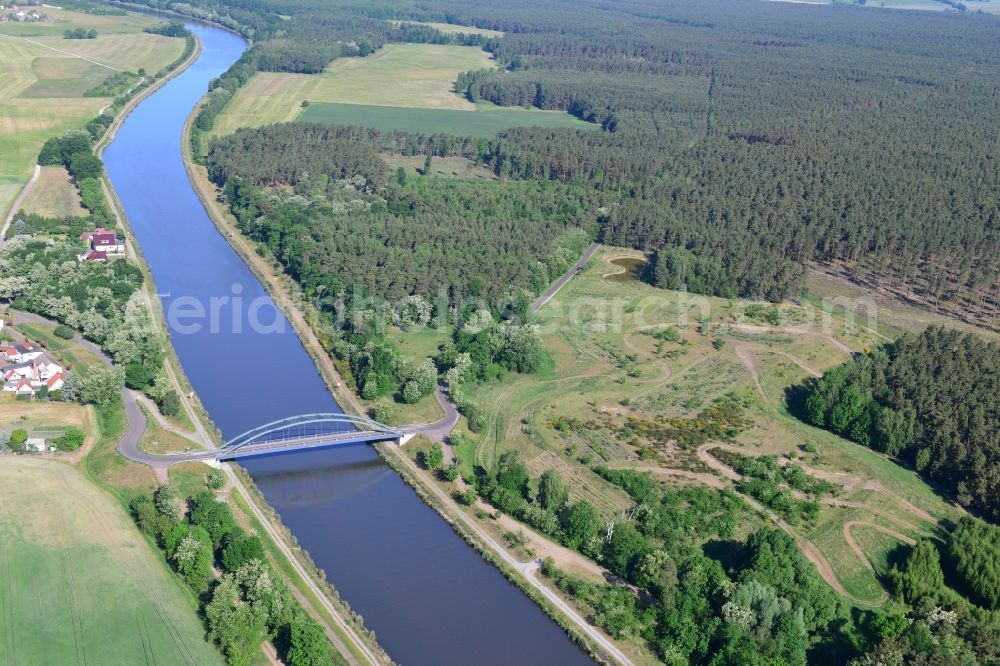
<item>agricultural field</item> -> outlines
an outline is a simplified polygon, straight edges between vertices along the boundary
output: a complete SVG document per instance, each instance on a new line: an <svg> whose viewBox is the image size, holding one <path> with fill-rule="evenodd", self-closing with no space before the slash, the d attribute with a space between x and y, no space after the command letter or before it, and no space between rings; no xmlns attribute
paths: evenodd
<svg viewBox="0 0 1000 666"><path fill-rule="evenodd" d="M780 515L745 494L744 499L753 509L789 532L832 587L858 606L879 606L887 597L880 580L893 549L920 537L939 533L941 524L960 515L916 475L868 449L802 423L788 412L785 390L845 360L851 352L872 348L885 339L882 333L805 305L765 306L658 290L635 279L633 269L645 259L636 251L604 247L587 268L535 315L551 362L534 375L511 374L495 382L464 388L486 414L485 425L477 434L461 422L458 454L467 473L476 465L487 467L504 451L517 450L534 477L555 468L568 483L572 499L586 499L609 518L630 507L630 499L591 471L595 464L648 471L668 483L736 487L740 477L731 464L730 456L775 456L780 466L795 465L823 489L809 496L819 505L816 518ZM736 395L746 422L737 436L722 440L656 436L656 428L696 429L717 398ZM392 334L403 353L426 356L434 336L425 331L410 345L404 333Z"/></svg>
<svg viewBox="0 0 1000 666"><path fill-rule="evenodd" d="M306 100L311 104L318 102L395 107L474 110L474 105L453 92L453 83L460 72L493 67L489 54L477 48L445 45L389 44L366 58L343 58L333 61L322 74L257 73L236 95L216 121L213 135L226 135L241 127L295 120L302 111L302 102Z"/></svg>
<svg viewBox="0 0 1000 666"><path fill-rule="evenodd" d="M91 484L73 467L58 462L25 456L6 458L0 468L0 607L4 608L1 648L4 663L41 663L142 664L221 664L216 651L203 639L204 631L180 582L137 532L121 507Z"/></svg>
<svg viewBox="0 0 1000 666"><path fill-rule="evenodd" d="M899 9L910 10L937 11L954 11L949 4L936 0L870 0L863 6L871 8ZM1000 4L989 0L983 1L971 0L963 3L969 12L1000 13Z"/></svg>
<svg viewBox="0 0 1000 666"><path fill-rule="evenodd" d="M133 14L125 16L98 16L46 7L45 12L52 20L31 24L0 23L0 216L5 218L11 204L30 177L39 150L47 138L82 126L110 102L110 98L84 97L84 93L120 70L136 71L141 67L153 73L176 59L185 47L182 40L143 33L142 28L158 21ZM92 40L67 40L62 37L63 30L78 27L97 29L98 37Z"/></svg>
<svg viewBox="0 0 1000 666"><path fill-rule="evenodd" d="M867 8L905 10L936 11L956 11L948 4L939 0L868 0L861 5ZM962 0L968 12L1000 13L1000 3L990 0ZM858 5L852 0L771 0L777 2L785 2L793 4L814 4L818 5L835 4L841 4Z"/></svg>
<svg viewBox="0 0 1000 666"><path fill-rule="evenodd" d="M567 127L594 127L565 113L474 104L453 92L454 82L460 72L495 67L488 53L476 48L449 45L389 44L366 58L344 58L336 60L320 75L257 72L237 93L217 119L212 134L218 136L229 134L241 127L256 127L271 123L300 121L363 125L384 130L395 129L427 133L444 132L462 135L489 136L504 128L518 126Z"/></svg>

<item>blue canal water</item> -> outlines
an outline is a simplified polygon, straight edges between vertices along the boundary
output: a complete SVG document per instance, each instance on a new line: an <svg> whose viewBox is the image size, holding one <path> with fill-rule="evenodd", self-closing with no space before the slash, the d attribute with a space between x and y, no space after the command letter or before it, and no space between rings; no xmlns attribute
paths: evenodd
<svg viewBox="0 0 1000 666"><path fill-rule="evenodd" d="M366 622L395 661L407 665L592 664L535 605L465 543L366 445L339 449L278 456L244 462L262 492L336 588ZM227 438L272 420L302 413L340 411L290 325L274 307L261 284L215 228L189 182L181 158L181 138L184 121L213 78L224 72L247 47L240 38L215 28L191 24L204 47L198 61L142 103L129 116L104 154L106 168L153 274L182 365L209 414Z"/></svg>

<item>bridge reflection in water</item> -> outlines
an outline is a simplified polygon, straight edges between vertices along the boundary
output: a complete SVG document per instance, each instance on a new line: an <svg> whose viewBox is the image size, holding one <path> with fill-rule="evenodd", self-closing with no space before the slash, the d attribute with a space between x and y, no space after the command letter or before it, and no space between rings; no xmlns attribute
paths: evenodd
<svg viewBox="0 0 1000 666"><path fill-rule="evenodd" d="M279 471L271 470L255 474L255 483L265 485L269 490L269 500L286 508L300 508L333 501L346 501L356 496L364 497L366 492L386 478L396 473L378 458L339 462L335 465L324 465L319 468L297 468Z"/></svg>
<svg viewBox="0 0 1000 666"><path fill-rule="evenodd" d="M406 430L391 427L365 417L339 413L320 413L299 415L279 420L257 427L229 440L225 446L210 452L212 457L218 460L235 460L249 457L271 455L295 451L371 443L378 441L394 441L400 444L407 436Z"/></svg>

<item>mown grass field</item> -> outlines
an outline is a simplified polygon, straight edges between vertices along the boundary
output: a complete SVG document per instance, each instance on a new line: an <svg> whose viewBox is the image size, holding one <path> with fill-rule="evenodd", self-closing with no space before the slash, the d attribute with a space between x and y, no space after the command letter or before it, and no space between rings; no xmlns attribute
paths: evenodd
<svg viewBox="0 0 1000 666"><path fill-rule="evenodd" d="M219 664L221 658L205 640L192 603L178 580L142 538L118 504L87 482L77 469L54 461L21 456L6 458L0 468L0 603L4 637L0 644L4 664Z"/></svg>
<svg viewBox="0 0 1000 666"><path fill-rule="evenodd" d="M504 450L518 450L534 476L555 467L569 483L573 499L587 499L608 517L631 505L629 498L591 472L594 464L648 469L671 483L732 484L712 471L699 451L670 444L642 453L633 442L601 427L559 431L553 424L557 418L624 423L629 416L643 418L693 416L719 396L734 390L748 399L751 425L729 445L751 456L775 455L802 465L807 474L834 484L835 493L822 499L818 519L789 526L834 571L835 581L859 605L879 605L886 598L880 577L900 539L870 526L871 522L911 539L938 533L940 521L954 520L958 513L915 474L870 450L805 424L787 413L785 389L848 359L848 352L872 348L882 339L878 332L836 318L809 323L818 312L806 306L782 305L782 324L776 327L746 316L744 303L659 290L634 279L614 279L624 268L615 258L643 256L637 251L606 247L535 316L552 362L533 375L507 375L503 380L465 389L488 415L482 432L471 434L463 418L458 431L464 436L455 450L468 474L476 464L487 466ZM402 351L414 357L427 354L438 340L432 331L412 335L392 332ZM669 326L677 327L679 342L661 342L648 334ZM710 322L707 334L699 322L703 318ZM814 451L803 451L806 441Z"/></svg>
<svg viewBox="0 0 1000 666"><path fill-rule="evenodd" d="M142 28L157 22L152 19L136 15L120 16L96 16L46 7L45 12L54 20L30 24L0 23L0 217L5 217L13 200L30 177L39 149L48 138L82 126L111 100L107 98L85 98L82 94L120 69L136 70L141 67L152 73L176 59L183 51L184 41L143 33ZM61 37L64 29L77 27L96 28L99 36L93 40L66 40Z"/></svg>
<svg viewBox="0 0 1000 666"><path fill-rule="evenodd" d="M394 130L427 133L444 133L460 136L492 137L500 130L516 127L527 127L595 129L599 126L580 120L564 112L508 107L484 106L472 112L441 109L423 109L369 105L330 103L311 103L297 119L303 122L313 122L346 125L359 125L385 131Z"/></svg>
<svg viewBox="0 0 1000 666"><path fill-rule="evenodd" d="M271 123L293 121L302 111L302 102L341 103L398 107L474 110L474 105L453 92L453 84L458 74L464 71L494 67L489 55L480 49L447 45L389 44L370 56L363 58L342 58L331 63L322 74L257 73L234 97L217 120L212 135L226 135L241 127L254 127Z"/></svg>
<svg viewBox="0 0 1000 666"><path fill-rule="evenodd" d="M23 205L21 210L50 217L81 216L88 214L80 204L79 193L71 181L68 173L63 166L46 166L41 169L40 175Z"/></svg>

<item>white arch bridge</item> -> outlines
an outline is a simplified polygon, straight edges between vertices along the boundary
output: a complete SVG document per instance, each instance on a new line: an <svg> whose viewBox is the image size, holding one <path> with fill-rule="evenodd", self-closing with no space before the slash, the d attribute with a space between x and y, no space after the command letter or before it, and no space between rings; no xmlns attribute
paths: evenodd
<svg viewBox="0 0 1000 666"><path fill-rule="evenodd" d="M387 426L367 417L341 413L316 413L299 415L277 420L247 431L231 439L223 446L212 449L171 454L173 462L201 460L234 460L242 458L280 454L295 451L370 443L380 441L393 441L401 443L420 430L420 426L403 428Z"/></svg>

